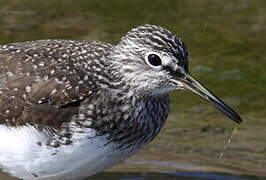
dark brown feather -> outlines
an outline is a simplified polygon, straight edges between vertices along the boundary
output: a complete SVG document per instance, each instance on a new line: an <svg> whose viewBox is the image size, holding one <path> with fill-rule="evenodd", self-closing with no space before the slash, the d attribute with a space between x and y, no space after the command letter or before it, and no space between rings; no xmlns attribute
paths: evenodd
<svg viewBox="0 0 266 180"><path fill-rule="evenodd" d="M72 117L78 114L78 103L92 94L92 92L97 90L97 83L91 83L94 76L93 71L87 71L91 61L99 60L99 55L104 53L112 46L108 44L94 45L96 42L53 40L45 40L41 41L18 43L0 46L0 124L4 124L14 126L19 126L28 124L38 126L60 127L64 122L70 122ZM99 46L103 52L96 50ZM98 52L95 56L92 52ZM73 105L73 101L77 103Z"/></svg>

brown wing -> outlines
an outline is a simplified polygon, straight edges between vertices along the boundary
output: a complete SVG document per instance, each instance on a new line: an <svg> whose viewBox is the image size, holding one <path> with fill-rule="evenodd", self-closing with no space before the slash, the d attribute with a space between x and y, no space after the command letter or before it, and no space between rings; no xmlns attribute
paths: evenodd
<svg viewBox="0 0 266 180"><path fill-rule="evenodd" d="M92 53L97 51L98 44L79 41L49 40L21 43L0 46L0 124L6 124L16 126L30 124L40 126L46 125L59 127L62 123L70 121L74 115L78 113L78 103L93 93L97 86L94 82L95 78L93 72L88 72L88 67L94 59L100 59ZM104 53L107 48L111 46L103 44L97 54Z"/></svg>

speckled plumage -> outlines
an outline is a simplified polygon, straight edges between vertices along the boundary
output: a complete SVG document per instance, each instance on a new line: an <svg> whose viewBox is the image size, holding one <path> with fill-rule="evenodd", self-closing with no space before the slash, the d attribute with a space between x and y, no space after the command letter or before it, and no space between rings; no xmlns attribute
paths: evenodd
<svg viewBox="0 0 266 180"><path fill-rule="evenodd" d="M150 141L158 134L166 119L169 112L168 93L174 90L183 88L182 82L172 81L177 74L183 77L182 73L188 72L187 50L184 44L178 37L167 30L157 26L145 25L133 29L126 34L118 44L114 46L107 43L94 41L50 40L43 40L0 45L0 139L0 153L5 154L5 157L0 158L0 166L5 171L17 177L28 179L79 179L99 172L125 159L133 153L140 147ZM162 64L156 67L146 61L151 53L159 56ZM5 142L3 136L9 139L9 143ZM17 146L11 143L19 142ZM28 143L21 143L24 139Z"/></svg>
<svg viewBox="0 0 266 180"><path fill-rule="evenodd" d="M129 107L132 101L141 101L128 92L130 90L123 81L122 77L118 73L119 70L107 56L112 45L100 42L73 41L61 40L40 40L40 41L20 43L2 46L1 57L1 80L5 86L1 88L0 94L1 98L1 112L0 117L3 121L1 123L11 126L15 126L32 125L39 129L48 128L57 133L67 131L68 136L71 136L69 129L70 122L76 126L81 127L93 128L99 131L98 133L118 133L113 131L119 124L128 120L131 109ZM167 110L167 100L164 101L166 110Z"/></svg>

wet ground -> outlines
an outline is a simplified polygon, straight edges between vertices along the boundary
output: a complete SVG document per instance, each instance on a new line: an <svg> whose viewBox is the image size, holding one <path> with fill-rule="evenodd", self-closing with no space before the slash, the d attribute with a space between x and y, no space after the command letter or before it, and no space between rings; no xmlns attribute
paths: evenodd
<svg viewBox="0 0 266 180"><path fill-rule="evenodd" d="M226 102L240 113L244 121L241 125L236 125L229 120L212 106L201 99L187 92L178 92L171 94L171 114L166 124L158 138L127 161L91 178L92 180L105 179L124 180L161 179L182 179L186 180L203 179L231 179L235 180L258 179L266 179L266 142L265 138L266 130L266 112L265 108L266 102L265 90L266 86L266 42L266 1L234 0L215 1L211 0L196 0L176 1L164 0L144 1L138 0L134 1L110 0L106 1L90 0L61 0L53 1L15 0L11 1L5 0L0 0L0 43L4 43L37 39L57 38L78 39L95 39L116 43L123 34L131 28L141 24L150 23L163 26L180 35L186 43L190 52L190 70L194 75ZM12 180L11 178L3 175L0 179Z"/></svg>

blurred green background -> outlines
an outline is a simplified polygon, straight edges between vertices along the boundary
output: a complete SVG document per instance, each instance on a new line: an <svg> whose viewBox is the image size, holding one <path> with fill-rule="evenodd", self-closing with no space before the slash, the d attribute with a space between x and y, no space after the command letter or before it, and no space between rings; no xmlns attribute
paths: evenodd
<svg viewBox="0 0 266 180"><path fill-rule="evenodd" d="M0 0L0 44L21 41L44 39L68 39L101 40L116 44L123 35L132 28L139 25L148 23L162 26L174 32L184 40L189 50L191 73L226 102L240 113L244 121L241 125L236 125L211 105L188 92L176 92L171 95L171 113L166 125L157 139L126 162L94 177L94 179L117 179L125 177L143 177L153 179L157 177L161 179L171 179L170 177L156 174L161 171L194 171L224 173L254 179L266 179L266 125L265 121L266 113L265 106L266 98L265 94L266 82L266 0L225 0L221 1L215 0L158 0L148 1L136 0L132 1L126 0L47 0L43 1L27 0ZM154 163L154 161L190 164L192 168L164 163ZM10 177L3 175L1 179Z"/></svg>

